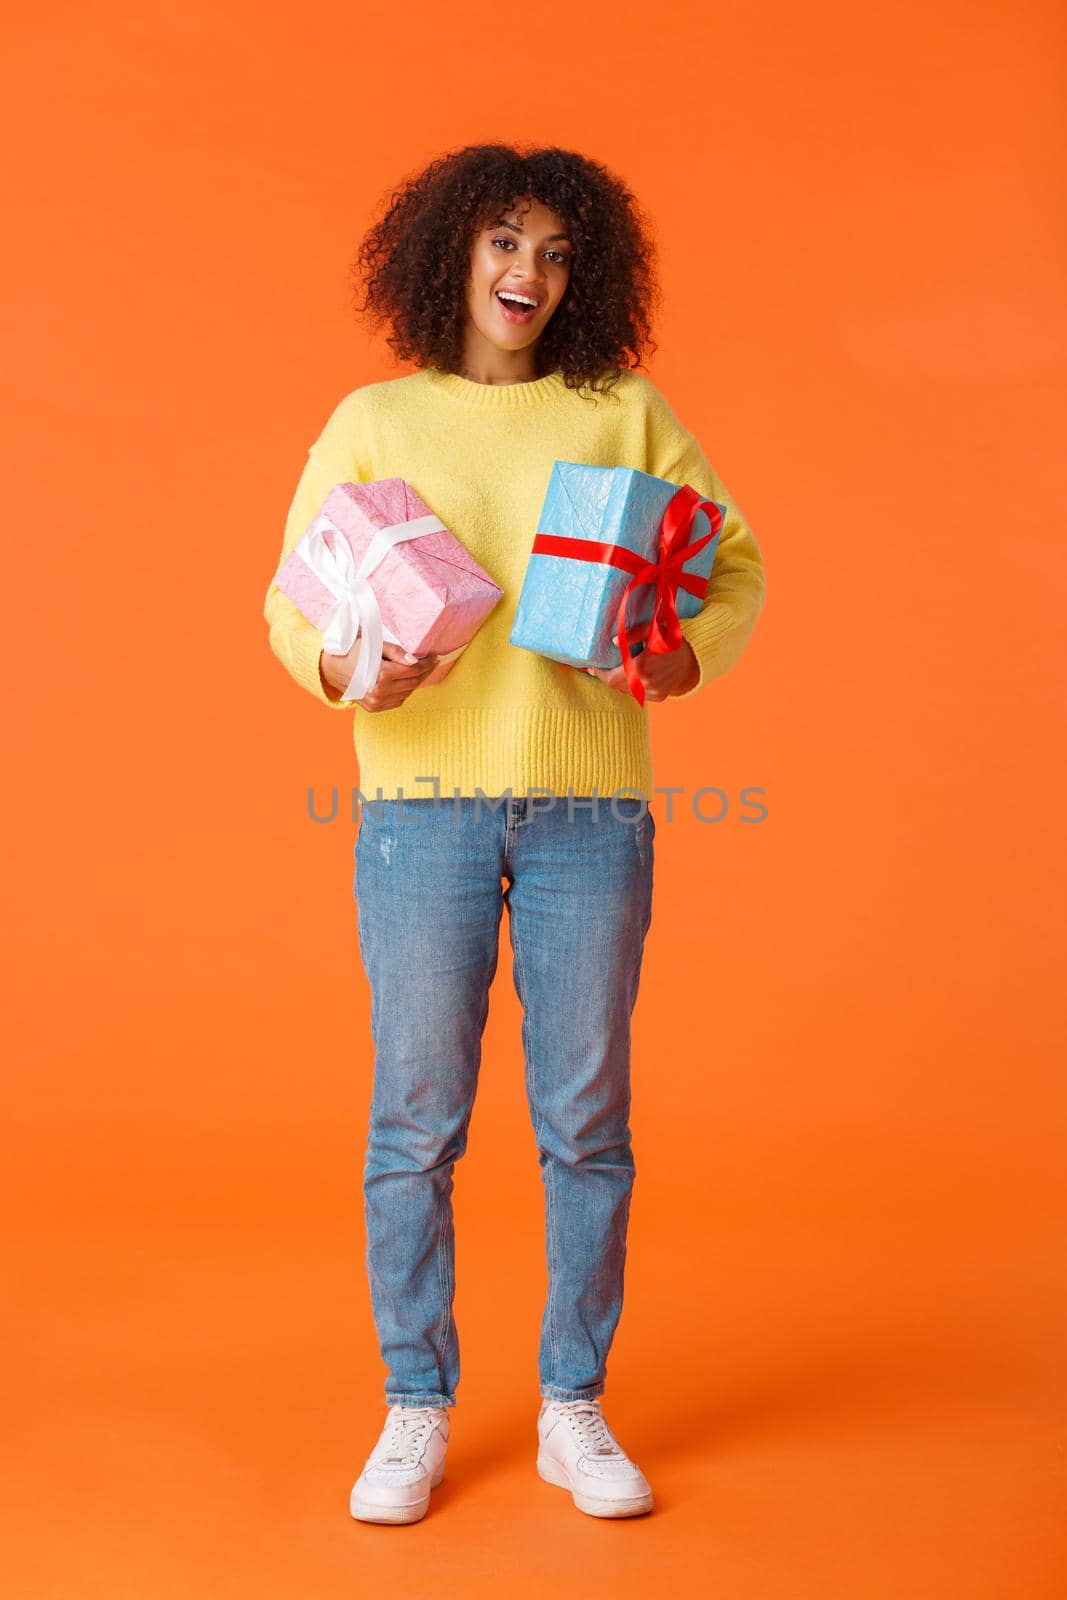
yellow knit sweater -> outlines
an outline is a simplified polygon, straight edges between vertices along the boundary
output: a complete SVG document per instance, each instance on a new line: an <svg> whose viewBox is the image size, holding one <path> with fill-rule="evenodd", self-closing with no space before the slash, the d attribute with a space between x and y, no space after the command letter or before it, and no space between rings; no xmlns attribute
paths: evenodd
<svg viewBox="0 0 1067 1600"><path fill-rule="evenodd" d="M694 438L650 379L630 369L607 394L578 396L557 372L534 381L487 385L430 367L399 378L366 384L343 397L312 446L288 513L279 563L289 554L335 483L405 478L503 590L503 596L440 684L419 686L400 707L376 712L330 699L320 679L321 634L271 580L264 603L271 647L293 678L323 705L353 717L360 792L368 799L429 798L437 778L441 797L526 793L529 788L574 795L639 793L650 799L654 785L648 722L650 708L589 674L507 642L554 460L631 467L694 489L728 507L703 608L680 625L701 666L698 683L679 698L687 698L737 661L764 603L764 576L760 550L745 520Z"/></svg>

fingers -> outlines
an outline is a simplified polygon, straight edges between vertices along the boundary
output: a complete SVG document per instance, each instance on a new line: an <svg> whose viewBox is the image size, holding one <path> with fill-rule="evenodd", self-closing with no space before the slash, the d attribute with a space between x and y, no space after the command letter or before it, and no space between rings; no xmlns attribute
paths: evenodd
<svg viewBox="0 0 1067 1600"><path fill-rule="evenodd" d="M383 659L374 691L378 709L391 709L403 703L414 690L432 673L438 662L437 654L433 653L410 665L395 660Z"/></svg>
<svg viewBox="0 0 1067 1600"><path fill-rule="evenodd" d="M401 647L387 643L383 645L383 654L379 676L379 682L402 684L406 683L417 684L435 668L438 663L438 654L434 652L422 657L409 659L410 654Z"/></svg>
<svg viewBox="0 0 1067 1600"><path fill-rule="evenodd" d="M664 658L649 655L645 650L632 658L632 664L643 687L646 701L660 701L667 698L667 692L656 682L661 669L657 663ZM597 678L607 686L620 692L630 694L631 690L624 666L620 664L617 668L603 669L588 667L583 670Z"/></svg>
<svg viewBox="0 0 1067 1600"><path fill-rule="evenodd" d="M624 669L621 667L606 669L586 668L588 672L610 688L630 693L629 686Z"/></svg>
<svg viewBox="0 0 1067 1600"><path fill-rule="evenodd" d="M627 637L630 645L643 641L647 638L651 628L651 618L647 621L640 623L627 630ZM613 635L611 641L614 646L619 647L619 640L617 635Z"/></svg>
<svg viewBox="0 0 1067 1600"><path fill-rule="evenodd" d="M439 658L435 655L420 658L414 665L383 658L379 674L391 681L401 681L419 678L429 673L437 664Z"/></svg>
<svg viewBox="0 0 1067 1600"><path fill-rule="evenodd" d="M423 657L417 657L402 646L385 640L382 645L382 657L383 663L387 661L408 666L417 666L428 660L437 660L435 652Z"/></svg>
<svg viewBox="0 0 1067 1600"><path fill-rule="evenodd" d="M377 681L365 698L358 702L366 710L376 712L388 711L402 705L413 692L432 672L439 658L435 654L420 659L414 666L408 666L383 658Z"/></svg>

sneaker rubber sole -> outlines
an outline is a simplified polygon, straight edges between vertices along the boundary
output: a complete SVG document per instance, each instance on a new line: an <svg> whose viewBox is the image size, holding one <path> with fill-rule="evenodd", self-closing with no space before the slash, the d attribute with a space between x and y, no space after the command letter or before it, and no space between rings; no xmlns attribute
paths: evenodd
<svg viewBox="0 0 1067 1600"><path fill-rule="evenodd" d="M358 1484L353 1487L350 1498L350 1513L353 1518L367 1522L391 1524L408 1524L422 1519L428 1510L430 1499L430 1493L420 1500L409 1504L384 1505L359 1499L356 1492ZM430 1485L431 1490L441 1483L445 1475L445 1467L443 1461L432 1478Z"/></svg>
<svg viewBox="0 0 1067 1600"><path fill-rule="evenodd" d="M640 1515L651 1511L653 1507L653 1497L651 1491L643 1495L621 1499L608 1499L590 1496L575 1488L562 1465L553 1457L539 1454L536 1463L539 1476L546 1482L570 1491L576 1508L591 1516L612 1518Z"/></svg>

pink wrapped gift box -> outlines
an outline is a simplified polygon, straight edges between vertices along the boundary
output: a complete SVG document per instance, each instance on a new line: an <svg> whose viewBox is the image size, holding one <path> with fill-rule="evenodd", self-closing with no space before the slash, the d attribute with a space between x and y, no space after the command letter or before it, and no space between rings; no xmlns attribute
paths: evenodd
<svg viewBox="0 0 1067 1600"><path fill-rule="evenodd" d="M397 644L418 657L435 651L443 658L422 684L440 683L503 592L403 478L392 478L363 483L340 483L330 491L311 524L281 566L274 581L308 620L323 631L323 649L345 655L359 634L363 640L357 669L343 699L359 699L377 679L383 639Z"/></svg>

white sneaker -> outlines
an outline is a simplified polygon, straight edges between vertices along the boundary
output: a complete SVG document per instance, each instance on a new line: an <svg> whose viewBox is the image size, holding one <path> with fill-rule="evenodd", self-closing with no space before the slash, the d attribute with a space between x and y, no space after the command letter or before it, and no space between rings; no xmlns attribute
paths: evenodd
<svg viewBox="0 0 1067 1600"><path fill-rule="evenodd" d="M350 1509L352 1517L369 1522L408 1523L421 1519L429 1508L430 1490L443 1480L450 1425L446 1408L408 1407L393 1403L379 1438L351 1492Z"/></svg>
<svg viewBox="0 0 1067 1600"><path fill-rule="evenodd" d="M637 1465L627 1457L603 1417L599 1398L566 1402L543 1399L537 1425L539 1441L537 1471L545 1481L570 1490L575 1507L588 1514L603 1517L626 1517L651 1511L653 1502L651 1488Z"/></svg>

